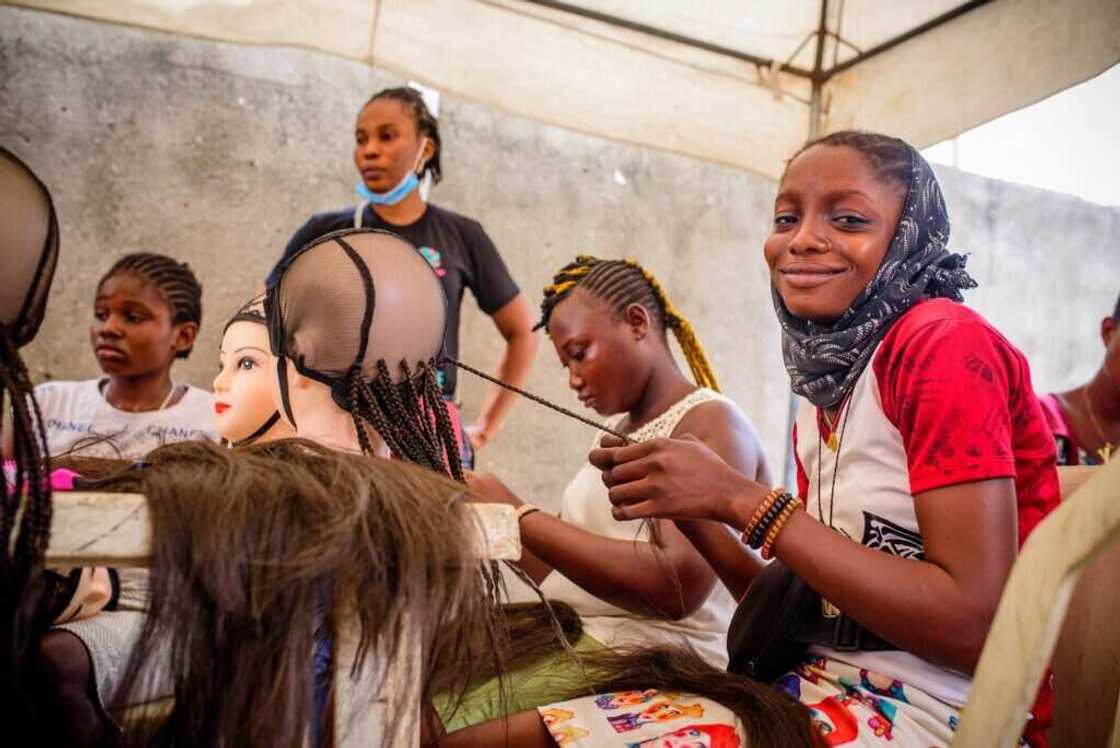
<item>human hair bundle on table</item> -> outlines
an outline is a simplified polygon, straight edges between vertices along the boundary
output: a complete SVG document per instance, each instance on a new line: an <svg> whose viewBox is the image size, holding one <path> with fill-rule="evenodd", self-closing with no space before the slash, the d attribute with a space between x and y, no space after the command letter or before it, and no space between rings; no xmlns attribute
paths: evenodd
<svg viewBox="0 0 1120 748"><path fill-rule="evenodd" d="M204 442L174 443L151 452L143 469L128 470L108 479L101 490L141 492L147 497L152 531L150 614L123 681L131 686L114 700L123 704L144 691L152 663L166 663L174 683L174 711L155 733L125 735L130 744L191 745L297 745L303 742L311 707L311 682L317 630L336 631L342 611L358 626L358 662L393 651L417 636L422 654L421 671L403 674L422 681L422 703L429 703L436 687L458 699L476 670L504 671L494 659L507 650L495 589L479 571L484 564L475 557L476 518L461 499L463 484L409 464L334 451L304 440L291 439L229 450Z"/></svg>

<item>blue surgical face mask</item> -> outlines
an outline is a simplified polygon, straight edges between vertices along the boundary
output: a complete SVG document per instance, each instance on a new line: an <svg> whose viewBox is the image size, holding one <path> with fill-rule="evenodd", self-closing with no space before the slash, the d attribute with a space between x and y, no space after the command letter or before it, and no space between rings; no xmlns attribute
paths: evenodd
<svg viewBox="0 0 1120 748"><path fill-rule="evenodd" d="M363 181L359 181L355 189L356 193L363 199L375 205L396 205L402 201L419 186L417 171L421 166L421 161L428 138L421 138L420 148L412 168L396 186L388 192L378 193L369 189Z"/></svg>

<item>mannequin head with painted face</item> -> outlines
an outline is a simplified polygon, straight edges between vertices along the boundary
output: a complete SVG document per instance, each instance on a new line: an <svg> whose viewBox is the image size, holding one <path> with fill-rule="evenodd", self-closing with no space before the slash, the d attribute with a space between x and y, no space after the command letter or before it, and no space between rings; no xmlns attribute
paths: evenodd
<svg viewBox="0 0 1120 748"><path fill-rule="evenodd" d="M283 419L294 427L296 435L339 449L383 455L388 453L459 477L461 473L455 439L437 381L437 365L445 333L448 304L438 277L415 248L397 236L383 231L359 229L335 232L316 239L283 262L279 279L266 296L270 350L277 358L273 393Z"/></svg>
<svg viewBox="0 0 1120 748"><path fill-rule="evenodd" d="M263 308L263 296L259 296L246 303L228 322L224 330L219 355L219 370L213 382L215 398L215 415L218 432L223 439L234 445L268 441L293 436L295 431L281 419L274 399L272 381L276 361L269 351L268 334Z"/></svg>

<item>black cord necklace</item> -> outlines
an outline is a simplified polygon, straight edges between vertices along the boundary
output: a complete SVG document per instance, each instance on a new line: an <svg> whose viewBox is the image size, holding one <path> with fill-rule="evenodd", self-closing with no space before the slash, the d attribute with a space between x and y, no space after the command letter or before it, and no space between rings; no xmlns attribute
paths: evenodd
<svg viewBox="0 0 1120 748"><path fill-rule="evenodd" d="M840 459L844 436L849 419L850 409L847 407L850 401L851 391L842 401L839 408L835 425L830 426L830 434L829 441L830 447L835 434L835 427L840 426L839 438L836 440L835 457L830 490L830 503L828 521L829 528L835 530L833 519L835 500L835 487L837 475L839 471ZM824 441L817 425L818 440L817 477L818 518L824 524L824 517L822 503L822 470ZM821 595L821 614L828 619L833 619L841 615L842 611Z"/></svg>
<svg viewBox="0 0 1120 748"><path fill-rule="evenodd" d="M842 401L838 410L836 424L830 424L829 446L833 443L836 426L840 427L839 437L836 441L834 465L831 482L829 516L827 524L831 529L835 529L833 522L835 490L835 486L840 463L840 459L844 436L849 419L850 410L847 406L850 404L851 392L849 392ZM818 519L824 524L822 493L822 467L825 441L822 436L818 425L817 431L818 435L817 476ZM827 415L825 419L828 424Z"/></svg>

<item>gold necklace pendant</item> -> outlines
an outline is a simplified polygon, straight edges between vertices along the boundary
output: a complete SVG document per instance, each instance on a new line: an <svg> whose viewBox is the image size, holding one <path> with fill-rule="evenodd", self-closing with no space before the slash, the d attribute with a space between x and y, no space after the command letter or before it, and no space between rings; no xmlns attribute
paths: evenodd
<svg viewBox="0 0 1120 748"><path fill-rule="evenodd" d="M837 433L833 429L830 433L826 441L826 445L829 450L835 453L838 448L838 437Z"/></svg>
<svg viewBox="0 0 1120 748"><path fill-rule="evenodd" d="M841 610L836 606L826 599L822 597L821 600L821 610L824 617L828 619L832 619L841 615Z"/></svg>
<svg viewBox="0 0 1120 748"><path fill-rule="evenodd" d="M1102 446L1095 451L1102 465L1108 462L1116 446L1112 442L1107 440L1104 430L1098 420L1092 400L1089 396L1087 385L1081 391L1088 415L1099 439L1103 442Z"/></svg>

